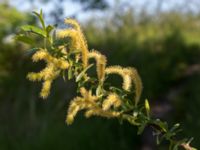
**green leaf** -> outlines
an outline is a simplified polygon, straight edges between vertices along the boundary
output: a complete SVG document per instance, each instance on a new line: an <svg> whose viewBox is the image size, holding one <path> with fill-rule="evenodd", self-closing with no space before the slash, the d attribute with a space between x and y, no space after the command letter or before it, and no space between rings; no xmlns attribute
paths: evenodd
<svg viewBox="0 0 200 150"><path fill-rule="evenodd" d="M46 29L45 24L43 17L43 13L41 8L40 13L40 14L34 11L33 12L39 19L41 23L44 30Z"/></svg>
<svg viewBox="0 0 200 150"><path fill-rule="evenodd" d="M68 70L68 80L72 79L73 75L72 73L72 69L71 66Z"/></svg>
<svg viewBox="0 0 200 150"><path fill-rule="evenodd" d="M30 25L25 25L21 27L21 31L22 30L26 32L32 32L36 34L40 35L44 37L46 37L46 32L44 31L40 28Z"/></svg>
<svg viewBox="0 0 200 150"><path fill-rule="evenodd" d="M24 54L26 55L30 55L34 53L41 48L34 48L27 50L28 51Z"/></svg>
<svg viewBox="0 0 200 150"><path fill-rule="evenodd" d="M92 67L94 65L92 64L91 64L86 68L77 76L76 81L76 82L80 81L88 69Z"/></svg>
<svg viewBox="0 0 200 150"><path fill-rule="evenodd" d="M30 45L34 45L35 41L31 38L27 36L23 35L17 35L16 37L15 35L15 40L25 43Z"/></svg>
<svg viewBox="0 0 200 150"><path fill-rule="evenodd" d="M99 84L96 90L96 95L99 96L100 96L100 95L102 92L102 86L100 85Z"/></svg>

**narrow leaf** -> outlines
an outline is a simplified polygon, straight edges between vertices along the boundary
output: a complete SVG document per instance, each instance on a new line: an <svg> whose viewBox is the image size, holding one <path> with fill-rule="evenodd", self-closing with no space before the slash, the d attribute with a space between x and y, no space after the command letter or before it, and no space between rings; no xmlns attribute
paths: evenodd
<svg viewBox="0 0 200 150"><path fill-rule="evenodd" d="M77 76L76 81L76 82L80 81L80 80L84 75L87 70L93 66L93 64L91 64L86 68Z"/></svg>
<svg viewBox="0 0 200 150"><path fill-rule="evenodd" d="M31 38L27 36L23 35L17 35L16 37L15 35L15 40L22 42L27 44L32 45L34 44L34 40Z"/></svg>
<svg viewBox="0 0 200 150"><path fill-rule="evenodd" d="M71 66L68 71L68 80L72 79L73 76Z"/></svg>
<svg viewBox="0 0 200 150"><path fill-rule="evenodd" d="M21 31L22 30L26 32L32 32L36 34L40 35L44 37L46 37L46 35L45 31L44 31L41 29L37 27L29 25L25 25L21 27Z"/></svg>
<svg viewBox="0 0 200 150"><path fill-rule="evenodd" d="M43 17L42 8L40 11L40 14L34 11L33 12L39 19L41 23L44 30L45 30L45 25Z"/></svg>
<svg viewBox="0 0 200 150"><path fill-rule="evenodd" d="M25 52L25 55L31 55L36 52L36 51L40 49L41 48L33 48L31 49L30 49Z"/></svg>

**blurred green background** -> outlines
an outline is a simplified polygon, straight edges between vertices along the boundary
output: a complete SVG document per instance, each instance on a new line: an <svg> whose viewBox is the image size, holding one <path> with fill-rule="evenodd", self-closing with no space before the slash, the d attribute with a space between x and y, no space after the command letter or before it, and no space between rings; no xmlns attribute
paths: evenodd
<svg viewBox="0 0 200 150"><path fill-rule="evenodd" d="M30 71L39 70L41 64L34 64L31 62L30 55L25 51L31 47L14 41L13 36L17 32L20 25L29 24L37 24L37 20L31 15L31 10L38 10L42 8L48 23L58 24L58 27L63 27L62 20L66 17L75 17L80 21L89 44L89 48L97 49L108 57L108 65L113 65L118 64L124 66L132 66L137 68L142 78L144 89L141 101L148 98L152 107L152 115L168 121L171 126L174 123L181 123L183 130L180 136L194 137L193 145L198 148L200 145L200 119L199 115L200 103L200 6L199 0L191 0L189 4L184 0L180 0L176 3L170 0L159 0L155 1L145 0L140 1L114 0L58 0L28 1L12 0L0 1L0 150L103 150L157 150L155 149L163 150L167 149L164 142L160 148L156 148L150 129L146 129L143 135L137 136L137 129L127 123L119 124L118 120L109 120L95 117L88 119L84 118L80 113L72 126L67 126L64 121L69 101L74 97L76 89L76 85L71 81L64 82L61 78L54 82L53 88L50 97L45 101L39 98L38 94L42 83L32 83L26 79L26 74ZM112 79L117 82L118 79Z"/></svg>

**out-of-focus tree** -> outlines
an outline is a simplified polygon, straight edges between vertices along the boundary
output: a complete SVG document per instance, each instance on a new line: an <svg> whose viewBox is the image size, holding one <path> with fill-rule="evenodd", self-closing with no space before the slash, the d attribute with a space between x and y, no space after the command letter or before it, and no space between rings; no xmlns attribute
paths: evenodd
<svg viewBox="0 0 200 150"><path fill-rule="evenodd" d="M75 1L70 0L71 2L80 4L80 6L81 6L79 10L70 16L68 17L73 17L73 18L77 16L79 14L85 11L94 10L104 10L110 7L109 6L109 5L107 1L105 0L73 0ZM54 1L46 0L42 0L43 3L54 3L54 5L57 9L52 10L50 13L50 15L54 18L54 22L58 22L62 21L64 17L66 17L64 13L64 9L66 9L64 5L63 5L66 0L60 0ZM34 1L35 0L31 1L34 2Z"/></svg>
<svg viewBox="0 0 200 150"><path fill-rule="evenodd" d="M84 10L93 9L101 9L102 10L108 8L109 5L108 4L106 0L75 0L83 4Z"/></svg>
<svg viewBox="0 0 200 150"><path fill-rule="evenodd" d="M22 23L25 17L25 15L21 13L19 13L16 9L12 8L7 4L5 3L6 4L1 4L0 7L0 38L2 41L3 36L13 33L14 33L17 26Z"/></svg>
<svg viewBox="0 0 200 150"><path fill-rule="evenodd" d="M23 14L18 12L16 9L12 8L8 5L6 3L0 5L0 46L1 44L0 53L0 82L3 82L5 77L9 77L12 73L9 72L12 71L12 57L19 56L21 52L20 53L20 48L17 52L14 48L16 46L13 41L14 41L12 34L16 32L16 27L21 24L22 24L23 21L21 20L25 20L26 16L26 15Z"/></svg>

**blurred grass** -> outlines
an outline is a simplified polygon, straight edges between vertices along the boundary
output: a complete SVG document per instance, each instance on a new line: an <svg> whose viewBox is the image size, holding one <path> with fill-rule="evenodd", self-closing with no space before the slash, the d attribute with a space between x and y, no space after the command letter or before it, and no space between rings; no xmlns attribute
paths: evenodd
<svg viewBox="0 0 200 150"><path fill-rule="evenodd" d="M200 16L196 15L184 15L172 12L160 14L157 16L140 16L140 19L136 18L128 11L127 14L121 15L117 14L111 19L102 19L101 22L105 22L105 26L101 28L95 25L99 23L95 19L85 24L84 29L89 42L89 47L97 49L108 56L108 65L114 65L119 64L123 66L133 66L137 68L143 79L144 89L143 98L149 98L152 105L156 105L156 103L168 103L171 107L170 111L160 116L171 122L180 122L184 129L183 134L194 137L194 146L200 147L200 135L197 131L200 126L200 119L198 114L200 105L200 79L198 66L200 62ZM85 119L82 114L77 118L72 126L67 126L64 122L67 108L69 101L75 94L76 86L71 82L64 82L60 79L54 83L54 88L48 101L43 101L37 97L41 85L30 82L26 80L26 74L30 71L37 70L40 65L32 64L30 56L25 55L25 51L28 47L19 43L5 42L5 38L17 31L17 27L26 22L31 23L36 22L31 16L22 14L15 9L4 5L0 5L0 108L0 149L6 150L47 149L65 149L74 150L78 149L97 150L104 149L108 150L112 149L121 150L139 149L143 142L139 136L137 136L135 128L126 123L120 125L117 120L109 120L97 118ZM118 82L116 78L112 78L113 82Z"/></svg>

